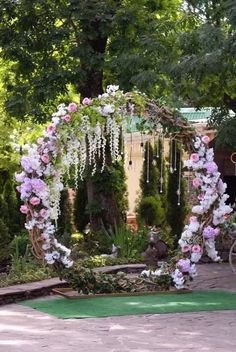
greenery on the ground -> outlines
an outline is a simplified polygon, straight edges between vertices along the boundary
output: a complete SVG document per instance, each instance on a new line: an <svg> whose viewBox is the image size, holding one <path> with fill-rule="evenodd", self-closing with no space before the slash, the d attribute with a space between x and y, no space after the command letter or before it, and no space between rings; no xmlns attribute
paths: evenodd
<svg viewBox="0 0 236 352"><path fill-rule="evenodd" d="M159 277L151 278L133 277L133 278L126 276L124 272L119 272L116 274L107 274L103 273L95 272L90 269L79 266L69 270L65 270L62 274L62 278L66 280L70 285L73 289L77 290L80 294L91 294L114 293L137 292L155 291L164 290L168 290L171 284L171 280L167 277L163 276Z"/></svg>
<svg viewBox="0 0 236 352"><path fill-rule="evenodd" d="M6 271L0 274L0 287L3 287L18 284L26 283L50 278L56 276L57 274L52 267L47 266L41 261L35 259L32 255L29 242L28 234L25 232L21 234L16 236L15 236L10 245L11 250L9 251L9 255L11 252L11 261Z"/></svg>

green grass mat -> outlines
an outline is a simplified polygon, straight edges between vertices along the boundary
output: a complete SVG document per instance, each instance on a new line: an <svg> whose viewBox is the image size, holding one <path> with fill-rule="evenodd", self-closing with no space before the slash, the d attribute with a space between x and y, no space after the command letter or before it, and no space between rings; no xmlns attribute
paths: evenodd
<svg viewBox="0 0 236 352"><path fill-rule="evenodd" d="M131 315L135 314L187 312L222 310L236 309L236 293L217 290L209 291L195 291L191 293L183 294L174 293L133 296L107 297L102 297L78 299L69 299L60 297L56 297L45 299L28 300L20 303L19 304L33 308L60 318L76 318L99 317L122 315Z"/></svg>

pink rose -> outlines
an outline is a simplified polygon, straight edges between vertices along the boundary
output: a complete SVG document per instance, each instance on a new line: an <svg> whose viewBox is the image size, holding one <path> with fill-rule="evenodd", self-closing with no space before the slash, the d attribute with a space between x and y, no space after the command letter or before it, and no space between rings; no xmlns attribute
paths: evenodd
<svg viewBox="0 0 236 352"><path fill-rule="evenodd" d="M191 160L195 162L199 161L199 155L196 153L192 153L190 157L190 161Z"/></svg>
<svg viewBox="0 0 236 352"><path fill-rule="evenodd" d="M37 197L33 197L30 199L30 203L35 206L36 205L40 204L40 199Z"/></svg>
<svg viewBox="0 0 236 352"><path fill-rule="evenodd" d="M62 120L67 121L65 122L69 122L71 119L71 117L68 113L66 116L65 114L62 118Z"/></svg>
<svg viewBox="0 0 236 352"><path fill-rule="evenodd" d="M181 246L181 251L184 253L189 252L191 250L191 246L187 244L183 244L185 245Z"/></svg>
<svg viewBox="0 0 236 352"><path fill-rule="evenodd" d="M72 102L72 103L69 104L67 108L68 112L75 112L77 109L77 104Z"/></svg>
<svg viewBox="0 0 236 352"><path fill-rule="evenodd" d="M52 123L53 124L49 124L47 128L47 132L51 134L53 134L55 132L56 128L56 124Z"/></svg>
<svg viewBox="0 0 236 352"><path fill-rule="evenodd" d="M92 100L87 97L86 97L82 100L82 104L85 105L89 105L91 101Z"/></svg>
<svg viewBox="0 0 236 352"><path fill-rule="evenodd" d="M48 154L44 154L41 156L41 160L46 164L48 164L50 160L49 157L49 155Z"/></svg>
<svg viewBox="0 0 236 352"><path fill-rule="evenodd" d="M206 144L208 144L210 140L210 138L206 135L205 134L202 138L202 142Z"/></svg>
<svg viewBox="0 0 236 352"><path fill-rule="evenodd" d="M192 252L195 253L200 253L201 252L201 248L200 245L196 245L198 244L192 246Z"/></svg>
<svg viewBox="0 0 236 352"><path fill-rule="evenodd" d="M27 205L21 205L20 210L21 213L26 214L28 213L29 209Z"/></svg>
<svg viewBox="0 0 236 352"><path fill-rule="evenodd" d="M47 216L48 215L48 211L44 208L42 208L39 213L42 218L43 216L43 218Z"/></svg>
<svg viewBox="0 0 236 352"><path fill-rule="evenodd" d="M198 187L201 185L201 180L198 178L194 178L192 181L193 187L197 188Z"/></svg>

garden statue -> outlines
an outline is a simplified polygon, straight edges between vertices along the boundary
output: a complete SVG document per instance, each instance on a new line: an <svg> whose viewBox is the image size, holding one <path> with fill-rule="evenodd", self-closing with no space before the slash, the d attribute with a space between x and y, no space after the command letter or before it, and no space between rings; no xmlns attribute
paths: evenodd
<svg viewBox="0 0 236 352"><path fill-rule="evenodd" d="M148 266L153 267L157 267L158 263L158 261L166 258L168 254L168 247L166 243L162 240L158 238L159 233L160 233L158 229L152 228L150 232L148 234L148 243L149 243L148 247L144 253L144 261L147 265Z"/></svg>

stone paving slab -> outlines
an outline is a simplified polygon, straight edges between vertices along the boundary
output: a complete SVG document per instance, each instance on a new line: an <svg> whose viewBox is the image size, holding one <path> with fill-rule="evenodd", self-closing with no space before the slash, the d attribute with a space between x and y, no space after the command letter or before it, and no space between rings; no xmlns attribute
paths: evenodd
<svg viewBox="0 0 236 352"><path fill-rule="evenodd" d="M0 288L0 305L3 304L16 302L14 301L19 300L35 297L47 295L50 293L53 288L66 286L64 285L68 284L64 281L62 281L58 278L53 278L44 280L41 281L28 283L24 284L8 286L9 287Z"/></svg>
<svg viewBox="0 0 236 352"><path fill-rule="evenodd" d="M66 281L61 280L58 278L53 278L41 281L22 284L9 286L8 287L0 288L0 305L15 302L16 300L20 300L42 296L48 295L53 288L59 287L63 287L67 286ZM146 264L126 264L122 265L108 266L92 269L96 272L113 273L120 271L128 272L126 273L133 272L140 272L146 268Z"/></svg>
<svg viewBox="0 0 236 352"><path fill-rule="evenodd" d="M236 352L236 311L220 311L188 313L162 314L155 314L117 317L62 320L30 308L14 304L0 306L0 352L122 352ZM236 291L236 275L231 272L228 264L206 264L198 266L199 276L192 282L192 287L199 289L219 288Z"/></svg>
<svg viewBox="0 0 236 352"><path fill-rule="evenodd" d="M236 352L236 311L227 311L207 312L145 315L102 318L74 319L62 320L23 306L12 304L0 308L0 352L7 352L131 352Z"/></svg>

